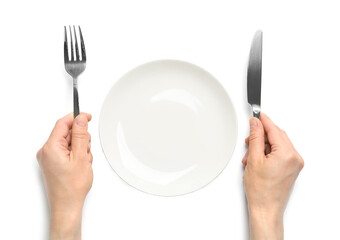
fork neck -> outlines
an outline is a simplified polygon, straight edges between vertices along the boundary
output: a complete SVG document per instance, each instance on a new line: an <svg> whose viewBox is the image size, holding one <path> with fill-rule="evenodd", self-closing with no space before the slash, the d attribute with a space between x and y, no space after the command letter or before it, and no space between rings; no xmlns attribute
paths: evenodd
<svg viewBox="0 0 340 240"><path fill-rule="evenodd" d="M76 87L77 87L78 83L78 79L79 78L75 77L73 79L73 86Z"/></svg>

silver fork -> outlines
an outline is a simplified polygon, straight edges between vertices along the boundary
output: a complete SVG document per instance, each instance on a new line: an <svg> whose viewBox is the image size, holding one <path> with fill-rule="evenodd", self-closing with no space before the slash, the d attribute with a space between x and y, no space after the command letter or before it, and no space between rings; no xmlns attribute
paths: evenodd
<svg viewBox="0 0 340 240"><path fill-rule="evenodd" d="M77 35L75 26L73 26L73 35L72 33L71 26L69 26L70 38L71 56L70 58L68 52L68 48L67 31L66 26L64 26L65 33L64 48L64 58L65 68L67 72L73 79L73 98L74 114L74 118L79 115L79 107L78 84L78 76L85 70L86 64L86 56L85 47L81 30L80 26L78 26L80 39L81 59L79 53L79 48L77 39ZM75 53L74 55L73 36L75 40Z"/></svg>

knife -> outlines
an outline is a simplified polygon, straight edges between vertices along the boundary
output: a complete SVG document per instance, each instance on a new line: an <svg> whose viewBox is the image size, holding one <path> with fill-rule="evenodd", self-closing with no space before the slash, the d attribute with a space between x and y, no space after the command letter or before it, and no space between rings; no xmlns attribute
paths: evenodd
<svg viewBox="0 0 340 240"><path fill-rule="evenodd" d="M262 31L258 30L255 34L252 43L249 56L249 60L247 74L247 91L248 103L252 106L253 117L260 118L261 106L261 83L262 61Z"/></svg>

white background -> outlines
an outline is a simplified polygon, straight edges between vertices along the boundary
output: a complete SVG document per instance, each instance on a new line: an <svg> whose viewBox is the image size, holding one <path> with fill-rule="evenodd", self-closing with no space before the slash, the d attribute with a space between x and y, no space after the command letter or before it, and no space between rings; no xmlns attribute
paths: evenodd
<svg viewBox="0 0 340 240"><path fill-rule="evenodd" d="M242 182L243 169L240 161L245 152L244 139L249 132L248 121L250 116L246 98L246 69L250 45L253 35L258 28L264 31L262 97L262 108L281 128L285 129L305 161L305 167L299 177L287 208L285 218L285 239L340 239L339 227L340 201L339 188L340 176L339 139L340 133L339 110L340 94L340 16L336 1L222 1L176 0L72 1L68 0L48 1L19 1L13 0L0 2L0 104L1 108L0 129L1 162L0 173L0 239L48 239L48 207L35 154L47 138L57 119L72 111L72 84L64 69L63 60L63 25L78 24L82 26L88 58L86 70L79 80L81 110L92 113L94 118L90 124L92 139L94 182L85 204L83 216L83 239L145 239L149 240L226 239L248 239L247 209ZM98 119L102 103L109 89L126 72L140 64L157 59L177 59L187 61L202 67L216 77L223 85L233 100L238 117L239 135L234 155L228 165L219 177L201 190L179 197L157 197L140 192L124 183L113 171L102 153L98 136Z"/></svg>

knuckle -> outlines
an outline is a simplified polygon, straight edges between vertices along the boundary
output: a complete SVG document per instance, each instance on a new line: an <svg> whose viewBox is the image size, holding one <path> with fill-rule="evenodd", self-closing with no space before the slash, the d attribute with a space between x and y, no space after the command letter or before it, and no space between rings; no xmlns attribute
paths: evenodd
<svg viewBox="0 0 340 240"><path fill-rule="evenodd" d="M37 154L37 158L38 162L44 161L42 160L46 157L44 156L48 156L49 154L52 150L52 149L49 143L47 141L39 151Z"/></svg>
<svg viewBox="0 0 340 240"><path fill-rule="evenodd" d="M286 155L287 156L287 160L290 162L294 162L297 161L297 154L293 151L288 151Z"/></svg>
<svg viewBox="0 0 340 240"><path fill-rule="evenodd" d="M49 144L45 143L42 148L41 150L41 154L44 155L45 155L50 151L50 147Z"/></svg>
<svg viewBox="0 0 340 240"><path fill-rule="evenodd" d="M257 133L259 132L254 131L250 133L249 140L250 142L256 140L263 138L264 137L260 135L262 134Z"/></svg>
<svg viewBox="0 0 340 240"><path fill-rule="evenodd" d="M72 134L72 138L81 139L88 139L89 135L88 137L88 132L84 131L79 131L79 130L77 131L73 131Z"/></svg>
<svg viewBox="0 0 340 240"><path fill-rule="evenodd" d="M298 167L299 165L300 169L302 169L304 165L304 161L300 155L295 151L292 150L288 152L286 156L287 156L287 161L290 163L294 164L298 164Z"/></svg>
<svg viewBox="0 0 340 240"><path fill-rule="evenodd" d="M40 160L41 150L40 148L36 154L36 158L39 163Z"/></svg>
<svg viewBox="0 0 340 240"><path fill-rule="evenodd" d="M299 165L301 171L304 167L304 161L302 157L300 155L299 160Z"/></svg>

